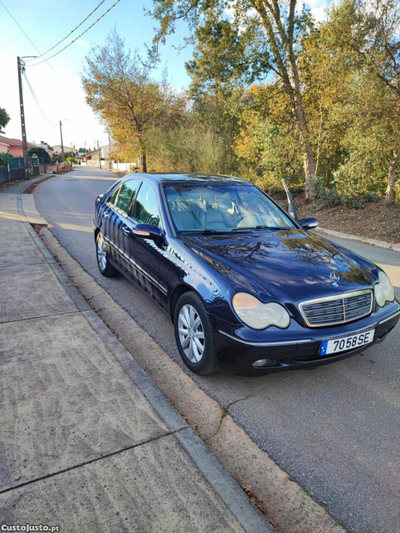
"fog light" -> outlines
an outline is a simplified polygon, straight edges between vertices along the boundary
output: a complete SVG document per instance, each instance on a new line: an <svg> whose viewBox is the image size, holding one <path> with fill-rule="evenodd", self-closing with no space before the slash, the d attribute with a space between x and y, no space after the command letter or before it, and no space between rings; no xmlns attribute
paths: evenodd
<svg viewBox="0 0 400 533"><path fill-rule="evenodd" d="M267 362L267 359L262 359L258 360L253 363L253 367L261 367L266 366Z"/></svg>
<svg viewBox="0 0 400 533"><path fill-rule="evenodd" d="M269 366L275 366L279 364L279 361L276 359L262 359L255 361L252 366L256 368L264 367Z"/></svg>

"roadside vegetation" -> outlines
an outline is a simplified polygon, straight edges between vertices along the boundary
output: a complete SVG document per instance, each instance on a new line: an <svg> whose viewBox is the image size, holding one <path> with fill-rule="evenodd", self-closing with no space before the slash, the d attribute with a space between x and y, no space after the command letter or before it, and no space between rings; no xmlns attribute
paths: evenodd
<svg viewBox="0 0 400 533"><path fill-rule="evenodd" d="M159 22L147 63L135 52L131 53L114 30L103 46L93 49L87 58L82 80L89 104L107 126L117 146L112 157L128 161L139 159L142 171L169 171L214 172L244 176L270 192L281 190L281 177L285 178L292 190L321 207L338 208L362 208L368 203L400 203L400 183L397 179L400 169L400 8L397 0L341 0L331 5L324 22L316 22L309 11L294 0L284 3L277 0L239 0L229 4L216 0L155 0L151 15ZM152 68L157 62L159 48L173 31L178 20L189 25L194 52L186 67L191 80L190 88L183 93L171 88L166 74L161 80L155 79Z"/></svg>

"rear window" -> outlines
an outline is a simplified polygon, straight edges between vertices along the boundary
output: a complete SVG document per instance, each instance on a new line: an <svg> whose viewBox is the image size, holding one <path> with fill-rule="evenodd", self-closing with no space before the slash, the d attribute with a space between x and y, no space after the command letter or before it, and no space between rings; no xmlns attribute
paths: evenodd
<svg viewBox="0 0 400 533"><path fill-rule="evenodd" d="M140 180L129 180L131 181L124 182L121 186L119 190L118 198L116 198L116 204L114 201L114 205L123 213L128 214L131 203L138 189L140 184Z"/></svg>
<svg viewBox="0 0 400 533"><path fill-rule="evenodd" d="M116 187L116 188L109 199L109 203L113 205L115 205L116 200L121 187Z"/></svg>

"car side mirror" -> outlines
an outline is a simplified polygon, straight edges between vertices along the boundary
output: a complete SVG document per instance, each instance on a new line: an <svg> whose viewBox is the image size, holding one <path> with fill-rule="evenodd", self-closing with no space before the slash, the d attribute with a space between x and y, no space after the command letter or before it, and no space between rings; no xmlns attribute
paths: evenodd
<svg viewBox="0 0 400 533"><path fill-rule="evenodd" d="M137 224L132 230L133 234L146 239L150 239L155 241L160 239L163 234L161 228L154 226L150 224Z"/></svg>
<svg viewBox="0 0 400 533"><path fill-rule="evenodd" d="M318 225L318 219L314 217L305 217L307 218L302 218L299 222L300 226L305 230L308 230L316 228Z"/></svg>

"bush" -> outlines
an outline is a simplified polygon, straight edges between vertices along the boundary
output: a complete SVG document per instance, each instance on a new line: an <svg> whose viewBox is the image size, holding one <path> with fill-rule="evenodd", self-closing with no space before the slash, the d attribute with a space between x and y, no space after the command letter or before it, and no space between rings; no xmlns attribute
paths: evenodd
<svg viewBox="0 0 400 533"><path fill-rule="evenodd" d="M2 166L6 166L10 163L13 158L13 156L7 152L3 153L4 152L0 153L0 167Z"/></svg>
<svg viewBox="0 0 400 533"><path fill-rule="evenodd" d="M358 209L362 209L364 206L363 202L356 197L348 196L344 194L340 194L335 188L329 188L325 186L325 182L323 178L317 178L316 183L316 192L318 200L320 201L320 205L328 207L334 207L343 206Z"/></svg>
<svg viewBox="0 0 400 533"><path fill-rule="evenodd" d="M363 199L367 202L371 202L376 203L380 202L381 198L378 194L371 192L367 192L363 194Z"/></svg>

